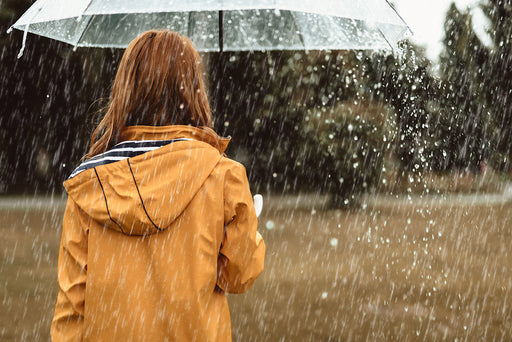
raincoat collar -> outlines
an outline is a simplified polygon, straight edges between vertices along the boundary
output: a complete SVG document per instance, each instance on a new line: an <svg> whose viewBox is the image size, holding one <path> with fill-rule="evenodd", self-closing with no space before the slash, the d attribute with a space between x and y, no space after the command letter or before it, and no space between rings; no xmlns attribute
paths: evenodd
<svg viewBox="0 0 512 342"><path fill-rule="evenodd" d="M120 141L143 140L167 140L183 138L206 142L218 150L222 154L224 153L231 139L230 137L226 138L220 137L213 129L206 127L197 127L181 125L163 126L139 126L128 126L121 132Z"/></svg>

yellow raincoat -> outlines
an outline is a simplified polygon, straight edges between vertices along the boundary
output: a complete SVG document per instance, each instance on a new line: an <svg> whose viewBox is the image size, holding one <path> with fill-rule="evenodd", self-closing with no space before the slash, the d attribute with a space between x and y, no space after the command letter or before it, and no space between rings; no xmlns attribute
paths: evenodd
<svg viewBox="0 0 512 342"><path fill-rule="evenodd" d="M103 154L84 162L64 184L68 197L64 220L58 267L59 293L51 329L52 341L231 341L230 316L225 292L238 293L246 291L263 270L265 245L257 230L257 218L244 167L222 155L229 141L218 137L212 130L182 126L151 127L136 126L125 129L120 144Z"/></svg>

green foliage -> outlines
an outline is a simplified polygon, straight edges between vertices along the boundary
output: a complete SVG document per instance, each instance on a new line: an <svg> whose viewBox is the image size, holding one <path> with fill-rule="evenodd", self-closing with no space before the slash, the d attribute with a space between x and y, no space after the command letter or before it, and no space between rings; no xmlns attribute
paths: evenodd
<svg viewBox="0 0 512 342"><path fill-rule="evenodd" d="M304 189L311 181L303 181L306 177L302 149L307 140L304 124L308 109L316 107L329 108L339 102L353 97L356 92L356 72L357 68L352 59L352 53L342 52L333 53L319 52L308 53L291 51L284 52L250 53L226 53L214 56L209 61L211 80L213 86L212 99L214 104L217 130L222 133L232 135L234 142L233 146L239 151L227 151L233 155L243 150L247 156L244 161L248 169L250 179L256 190L263 189L282 191L292 191Z"/></svg>
<svg viewBox="0 0 512 342"><path fill-rule="evenodd" d="M491 153L490 149L492 144L490 135L493 128L492 116L487 107L485 88L487 84L488 71L484 66L489 54L472 29L471 16L467 13L461 13L453 3L448 11L445 26L444 51L441 57L441 69L443 85L441 93L441 102L442 112L440 124L446 128L440 140L446 144L441 145L441 150L449 152L445 167L471 168L476 169L481 162L487 160Z"/></svg>
<svg viewBox="0 0 512 342"><path fill-rule="evenodd" d="M509 0L488 0L481 5L483 11L489 20L490 25L489 30L489 35L493 40L493 46L487 49L487 57L485 65L486 78L484 92L487 99L487 107L494 119L495 125L492 138L495 147L494 154L491 161L494 167L507 172L512 171L512 55L512 2Z"/></svg>
<svg viewBox="0 0 512 342"><path fill-rule="evenodd" d="M431 167L428 148L431 138L430 131L433 108L432 104L435 100L437 82L430 72L431 65L422 49L405 41L401 47L402 55L377 54L368 56L366 60L365 86L374 98L379 98L383 101L387 101L396 111L396 121L398 132L396 155L403 168L409 171L421 171Z"/></svg>
<svg viewBox="0 0 512 342"><path fill-rule="evenodd" d="M365 63L366 55L361 52L287 52L248 53L228 53L212 56L208 62L212 85L217 131L232 135L235 144L228 154L234 155L246 165L251 183L256 191L321 191L331 193L336 204L345 205L345 201L350 203L358 194L375 188L380 179L384 157L394 146L397 130L395 113L376 92L368 74L372 73Z"/></svg>
<svg viewBox="0 0 512 342"><path fill-rule="evenodd" d="M433 74L430 62L421 48L405 41L398 55L350 51L227 52L205 55L216 130L223 135L232 135L233 141L227 154L244 162L255 191L329 191L337 203L351 202L357 194L374 189L379 183L384 159L393 155L405 171L419 172L424 170L445 171L456 169L476 169L483 160L502 170L510 170L512 155L512 43L512 8L510 0L485 0L481 8L489 19L493 47L484 46L473 31L470 12L460 12L454 5L448 11L445 26L446 33L439 76ZM1 192L7 187L40 187L56 189L85 151L91 126L91 102L106 96L122 51L83 49L73 53L68 45L29 34L25 55L19 61L16 56L21 43L22 32L15 32L0 37L0 99L9 112L0 116L0 143L7 147L14 143L17 147L0 151ZM31 1L5 0L0 3L0 30L6 30L30 5ZM49 168L43 173L39 165L45 154L49 159Z"/></svg>
<svg viewBox="0 0 512 342"><path fill-rule="evenodd" d="M462 169L478 170L480 164L489 162L495 168L506 171L510 169L510 159L512 152L512 97L510 91L512 87L512 54L510 50L512 33L512 9L510 1L490 0L483 3L482 8L491 23L489 35L494 38L494 46L490 47L484 45L474 31L470 11L460 12L453 3L446 14L444 48L440 61L441 77L437 91L439 99L438 109L433 115L439 128L431 132L435 144L429 147L431 156L433 169L439 170Z"/></svg>
<svg viewBox="0 0 512 342"><path fill-rule="evenodd" d="M376 189L381 177L384 158L391 148L396 135L395 117L391 109L383 105L349 104L344 103L328 110L310 110L307 115L305 127L309 143L303 145L303 152L305 164L305 175L310 181L321 189L332 194L334 203L338 205L351 205L358 194Z"/></svg>
<svg viewBox="0 0 512 342"><path fill-rule="evenodd" d="M374 85L374 93L388 101L396 110L399 135L396 153L403 167L409 171L420 171L424 170L447 171L458 169L478 171L481 163L490 162L496 169L510 170L512 143L512 105L511 101L512 75L510 40L512 36L512 8L509 1L490 0L484 3L483 8L491 23L491 35L494 39L494 47L485 47L474 32L470 12L460 12L453 3L447 12L445 24L444 50L440 58L440 76L432 75L430 63L422 50L408 43L402 46L402 56L370 56L367 60L366 84L369 89Z"/></svg>

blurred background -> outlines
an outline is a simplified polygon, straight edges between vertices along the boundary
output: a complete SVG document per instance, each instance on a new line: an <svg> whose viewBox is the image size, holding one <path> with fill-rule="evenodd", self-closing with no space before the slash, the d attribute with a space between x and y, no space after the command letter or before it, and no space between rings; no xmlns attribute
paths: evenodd
<svg viewBox="0 0 512 342"><path fill-rule="evenodd" d="M511 23L509 1L497 0L478 4L486 19L487 36L484 44L474 30L470 10L451 5L446 13L442 51L433 63L427 56L425 49L406 41L395 54L358 51L262 52L204 53L205 77L209 80L211 101L215 110L215 127L219 133L234 137L230 153L245 164L255 191L291 192L320 190L345 200L360 192L392 191L397 179L405 175L414 177L410 187L423 191L432 187L429 181L441 174L460 172L473 176L491 170L505 174L510 173L512 121L511 88L512 76L510 45ZM1 193L62 193L62 182L87 150L89 135L106 103L122 50L104 49L79 49L75 51L68 45L30 34L24 56L17 60L23 32L15 31L9 35L4 32L30 6L31 1L1 1L0 24L1 77L0 96L3 106L0 128L2 149L0 153Z"/></svg>

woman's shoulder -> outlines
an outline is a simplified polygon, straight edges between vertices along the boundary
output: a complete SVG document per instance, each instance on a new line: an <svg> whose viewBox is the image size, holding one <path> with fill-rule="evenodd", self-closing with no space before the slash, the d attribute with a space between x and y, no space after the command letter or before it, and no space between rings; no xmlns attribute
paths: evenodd
<svg viewBox="0 0 512 342"><path fill-rule="evenodd" d="M239 181L246 182L247 180L247 172L245 166L241 163L235 160L229 158L225 156L222 156L218 164L218 171L222 174L225 181L230 181L228 180L234 181L241 182Z"/></svg>
<svg viewBox="0 0 512 342"><path fill-rule="evenodd" d="M226 156L222 156L219 162L219 166L222 168L227 169L238 169L246 171L245 170L245 166L241 163L237 161Z"/></svg>

